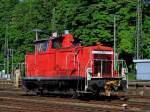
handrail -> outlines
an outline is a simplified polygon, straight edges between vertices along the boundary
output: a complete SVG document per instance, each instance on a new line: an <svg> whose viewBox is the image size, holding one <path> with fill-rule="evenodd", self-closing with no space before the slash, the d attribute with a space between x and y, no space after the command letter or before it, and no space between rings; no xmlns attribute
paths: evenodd
<svg viewBox="0 0 150 112"><path fill-rule="evenodd" d="M85 66L85 79L86 77L85 84L85 92L88 86L88 82L87 71L88 66L90 63L92 59L89 59L86 65Z"/></svg>

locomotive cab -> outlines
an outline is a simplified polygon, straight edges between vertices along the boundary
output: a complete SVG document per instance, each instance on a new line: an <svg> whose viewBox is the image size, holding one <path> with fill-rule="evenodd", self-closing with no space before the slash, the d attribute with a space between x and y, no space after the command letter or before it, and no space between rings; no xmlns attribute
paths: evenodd
<svg viewBox="0 0 150 112"><path fill-rule="evenodd" d="M77 38L74 38L72 34L69 33L69 31L65 31L65 34L63 35L59 35L58 37L56 32L54 33L53 34L51 38L50 39L50 40L51 45L52 43L51 48L57 49L55 48L67 48L71 47L80 46L81 44L81 39Z"/></svg>

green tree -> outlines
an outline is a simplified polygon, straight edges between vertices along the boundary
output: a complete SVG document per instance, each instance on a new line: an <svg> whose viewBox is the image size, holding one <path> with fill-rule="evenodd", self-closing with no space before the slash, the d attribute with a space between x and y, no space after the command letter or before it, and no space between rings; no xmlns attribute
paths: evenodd
<svg viewBox="0 0 150 112"><path fill-rule="evenodd" d="M11 27L9 34L11 37L10 42L12 42L11 47L16 49L15 53L15 57L14 62L18 63L16 62L24 61L24 56L27 50L28 51L33 51L33 42L35 39L35 34L33 33L33 29L37 28L43 30L41 31L50 30L51 28L51 21L53 5L56 4L56 1L54 0L50 2L47 0L27 0L22 2L21 2L15 6L15 8L12 12L12 18L10 27ZM49 37L43 33L40 36L40 38L44 38Z"/></svg>
<svg viewBox="0 0 150 112"><path fill-rule="evenodd" d="M0 38L1 42L0 47L1 48L0 57L3 57L2 52L5 34L6 34L6 23L8 26L7 31L7 36L9 39L9 47L15 49L15 57L14 61L17 63L18 62L24 61L24 56L27 51L33 51L33 41L35 38L35 34L31 31L36 28L43 30L42 31L39 38L49 38L49 36L54 29L61 32L65 29L69 29L73 33L75 37L83 40L83 45L94 45L98 41L108 44L113 47L113 18L116 14L117 44L117 50L119 53L121 58L123 58L127 60L129 65L134 55L134 47L136 20L136 11L137 1L127 0L67 0L20 0L0 0L0 25L1 26L0 33ZM144 6L143 18L144 44L144 58L150 58L150 37L149 33L150 29L150 15L149 6Z"/></svg>
<svg viewBox="0 0 150 112"><path fill-rule="evenodd" d="M12 11L14 8L17 3L18 5L19 0L1 0L0 3L0 13L1 11L0 16L0 63L3 63L4 55L5 37L9 38L8 34L7 33L9 29L8 28L8 27L11 22L11 15Z"/></svg>

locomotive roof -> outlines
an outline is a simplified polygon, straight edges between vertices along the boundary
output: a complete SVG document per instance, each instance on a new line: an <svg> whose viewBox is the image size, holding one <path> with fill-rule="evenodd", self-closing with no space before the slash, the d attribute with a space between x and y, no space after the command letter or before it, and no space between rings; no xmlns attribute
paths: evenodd
<svg viewBox="0 0 150 112"><path fill-rule="evenodd" d="M41 43L47 41L49 41L49 39L41 39L37 40L34 40L33 42L34 44Z"/></svg>

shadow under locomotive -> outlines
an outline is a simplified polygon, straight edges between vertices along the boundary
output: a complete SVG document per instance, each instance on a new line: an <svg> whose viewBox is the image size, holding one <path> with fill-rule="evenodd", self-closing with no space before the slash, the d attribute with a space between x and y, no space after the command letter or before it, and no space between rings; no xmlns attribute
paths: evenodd
<svg viewBox="0 0 150 112"><path fill-rule="evenodd" d="M23 80L23 84L25 87L27 91L31 91L36 93L38 95L48 95L50 93L58 95L63 95L63 93L67 93L67 95L71 96L80 97L84 96L86 97L93 98L98 96L107 96L107 95L105 95L105 87L108 80L115 81L117 80L120 81L117 77L117 79L114 78L110 79L97 79L88 81L88 87L85 92L84 88L85 90L85 79L81 78L71 78L73 79L68 78L54 79L50 78L44 79L40 78L32 79L24 78ZM114 97L116 98L118 97L115 97L116 94L115 92L124 91L128 90L127 89L126 86L127 82L123 80L121 80L120 84L116 89L114 85L112 85L111 90L112 94L108 96ZM113 92L115 93L114 95ZM56 94L59 93L61 94Z"/></svg>
<svg viewBox="0 0 150 112"><path fill-rule="evenodd" d="M35 81L35 83L32 81L25 81L26 84L24 84L28 89L29 90L25 92L27 93L23 95L26 96L37 96L47 97L64 98L75 99L79 99L85 101L93 100L98 101L104 101L119 100L123 98L123 100L126 100L126 96L124 94L120 96L121 95L115 94L110 95L112 96L107 96L104 94L100 94L98 93L103 93L105 92L104 88L104 84L100 85L98 85L102 87L97 87L97 89L95 89L95 85L96 87L98 83L93 83L93 85L91 85L91 88L94 87L92 92L90 89L86 92L82 92L81 88L80 89L80 91L77 91L78 87L76 87L76 86L78 82L80 87L83 86L82 88L84 88L84 84L84 80L80 80L80 83L75 80L73 80L71 81L73 85L70 85L70 81L57 81L59 80L53 81L43 80L41 81ZM123 84L122 87L120 85L120 90L122 91L124 86ZM48 83L45 83L46 81ZM38 88L41 87L41 89ZM94 91L97 90L96 92ZM42 83L43 81L44 83ZM32 85L34 86L31 86ZM50 87L52 88L49 88ZM98 91L100 92L97 92Z"/></svg>

